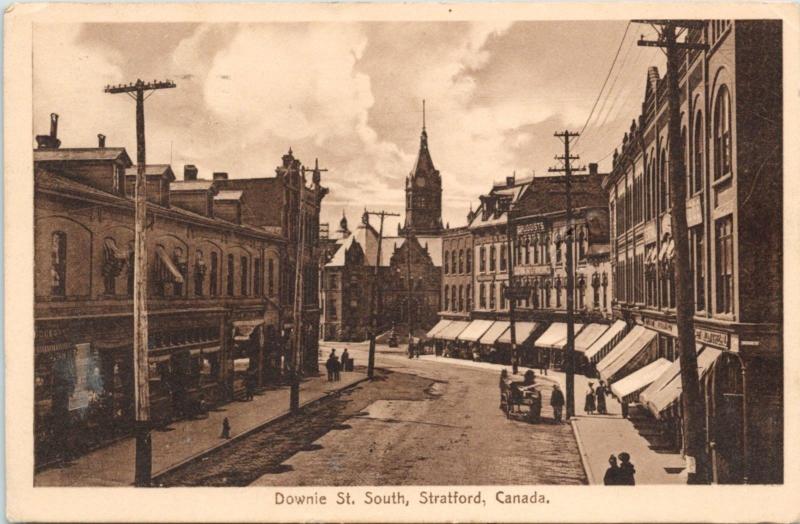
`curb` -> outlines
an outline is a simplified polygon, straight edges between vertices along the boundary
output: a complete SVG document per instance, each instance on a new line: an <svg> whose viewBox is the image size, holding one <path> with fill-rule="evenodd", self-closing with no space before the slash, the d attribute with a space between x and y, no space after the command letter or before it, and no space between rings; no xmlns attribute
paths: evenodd
<svg viewBox="0 0 800 524"><path fill-rule="evenodd" d="M573 417L570 422L579 452L583 469L586 475L587 479L589 485L596 485L597 483L594 477L591 469L588 463L588 457L577 427L577 420Z"/></svg>
<svg viewBox="0 0 800 524"><path fill-rule="evenodd" d="M157 485L156 479L181 468L203 457L233 444L261 430L274 423L284 419L292 415L292 411L289 410L272 417L207 449L197 453L177 463L152 474L152 481L153 485ZM340 388L327 391L323 395L300 404L299 408L300 410L316 402L320 401L354 387L370 379L366 376Z"/></svg>

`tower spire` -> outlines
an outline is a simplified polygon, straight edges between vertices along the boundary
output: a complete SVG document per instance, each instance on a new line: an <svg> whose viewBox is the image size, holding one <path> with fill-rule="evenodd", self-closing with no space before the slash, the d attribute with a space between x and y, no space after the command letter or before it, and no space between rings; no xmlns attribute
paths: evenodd
<svg viewBox="0 0 800 524"><path fill-rule="evenodd" d="M422 129L424 133L426 129L426 109L425 105L426 103L424 98L422 101Z"/></svg>

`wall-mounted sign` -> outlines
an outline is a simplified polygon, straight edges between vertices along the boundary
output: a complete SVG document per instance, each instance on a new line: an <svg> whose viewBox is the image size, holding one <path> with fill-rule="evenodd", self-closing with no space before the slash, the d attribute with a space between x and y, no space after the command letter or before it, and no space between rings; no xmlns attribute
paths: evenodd
<svg viewBox="0 0 800 524"><path fill-rule="evenodd" d="M517 234L522 235L542 233L546 231L546 224L543 222L533 222L522 224L517 226Z"/></svg>
<svg viewBox="0 0 800 524"><path fill-rule="evenodd" d="M695 328L695 337L697 341L703 343L726 349L729 347L730 337L728 333L709 330L702 328Z"/></svg>

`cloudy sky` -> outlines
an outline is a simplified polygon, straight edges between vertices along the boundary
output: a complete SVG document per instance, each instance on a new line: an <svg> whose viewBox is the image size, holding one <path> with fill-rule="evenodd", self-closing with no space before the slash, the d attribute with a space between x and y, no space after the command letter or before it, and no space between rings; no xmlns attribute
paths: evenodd
<svg viewBox="0 0 800 524"><path fill-rule="evenodd" d="M196 163L202 176L210 177L212 171L228 171L231 177L271 176L283 153L291 146L297 157L310 166L316 157L329 171L322 178L331 191L324 201L323 218L334 230L344 209L354 225L365 206L403 212L404 179L413 165L419 142L422 98L427 100L427 126L432 157L444 180L444 222L463 226L466 212L493 183L513 173L544 175L562 146L552 132L566 128L578 131L585 125L624 33L628 22L531 22L485 23L470 22L414 22L222 24L131 24L37 25L34 31L34 131L47 134L49 112L60 113L59 135L65 148L95 145L97 132L107 135L108 146L125 146L133 157L136 149L134 103L128 96L103 94L105 84L168 78L177 83L177 89L156 92L146 103L147 158L149 163L172 163L179 177L184 163ZM601 169L610 164L609 156L640 109L647 65L664 66L658 49L637 47L634 40L646 29L632 26L623 42L619 58L586 130L576 146L583 163L600 161Z"/></svg>

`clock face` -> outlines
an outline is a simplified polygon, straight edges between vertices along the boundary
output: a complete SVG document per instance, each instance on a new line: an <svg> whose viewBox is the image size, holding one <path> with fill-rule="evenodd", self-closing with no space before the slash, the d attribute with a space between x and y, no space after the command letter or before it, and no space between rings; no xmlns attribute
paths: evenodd
<svg viewBox="0 0 800 524"><path fill-rule="evenodd" d="M421 177L417 177L419 178L416 178L416 183L417 187L425 187L426 183L426 182L425 178Z"/></svg>

